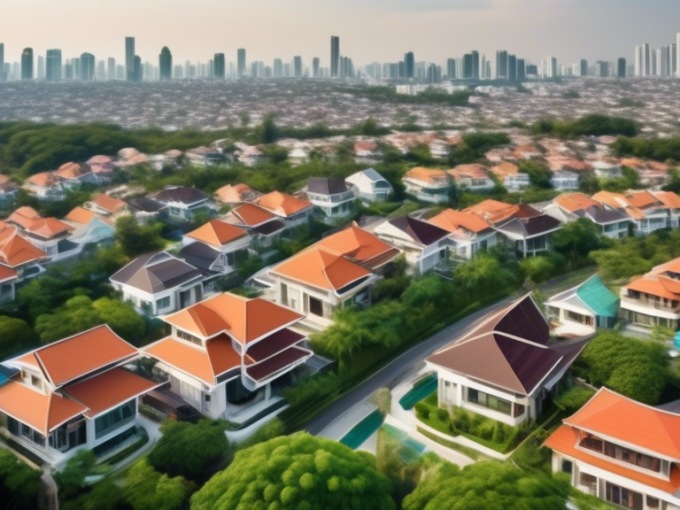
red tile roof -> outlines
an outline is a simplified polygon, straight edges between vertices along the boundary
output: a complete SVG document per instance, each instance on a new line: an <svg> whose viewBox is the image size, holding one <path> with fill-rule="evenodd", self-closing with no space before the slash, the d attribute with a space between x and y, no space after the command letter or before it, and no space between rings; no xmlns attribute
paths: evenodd
<svg viewBox="0 0 680 510"><path fill-rule="evenodd" d="M242 228L224 222L216 219L210 221L202 226L186 235L188 237L213 246L220 247L241 238L247 236L247 231Z"/></svg>

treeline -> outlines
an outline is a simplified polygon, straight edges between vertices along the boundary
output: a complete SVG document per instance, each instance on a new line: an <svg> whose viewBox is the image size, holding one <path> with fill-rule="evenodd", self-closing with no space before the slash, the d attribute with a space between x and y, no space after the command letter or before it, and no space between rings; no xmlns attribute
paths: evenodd
<svg viewBox="0 0 680 510"><path fill-rule="evenodd" d="M451 93L441 90L430 88L415 95L398 94L395 88L387 86L366 86L368 87L354 88L351 92L358 96L362 96L372 101L393 103L400 104L441 104L451 106L469 106L469 98L474 94L469 90L465 90L455 91ZM348 92L345 88L341 92Z"/></svg>
<svg viewBox="0 0 680 510"><path fill-rule="evenodd" d="M595 114L591 114L583 117L574 121L561 121L550 119L540 119L530 126L530 133L537 135L546 135L555 136L563 138L571 138L583 136L621 135L629 137L637 136L640 131L640 127L635 121L621 117L610 117L605 115Z"/></svg>
<svg viewBox="0 0 680 510"><path fill-rule="evenodd" d="M680 137L672 138L635 139L629 138L619 138L611 147L614 153L618 156L630 156L645 159L650 159L660 161L672 160L676 161L680 161Z"/></svg>

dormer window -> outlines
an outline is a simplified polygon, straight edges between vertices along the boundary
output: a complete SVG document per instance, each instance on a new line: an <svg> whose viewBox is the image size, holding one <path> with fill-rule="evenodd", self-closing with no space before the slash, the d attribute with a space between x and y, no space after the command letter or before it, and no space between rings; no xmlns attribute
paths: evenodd
<svg viewBox="0 0 680 510"><path fill-rule="evenodd" d="M38 388L42 390L43 388L42 381L39 377L32 375L31 376L31 385Z"/></svg>
<svg viewBox="0 0 680 510"><path fill-rule="evenodd" d="M176 333L178 338L195 344L202 347L203 343L201 339L196 336L192 335L180 330L176 330Z"/></svg>

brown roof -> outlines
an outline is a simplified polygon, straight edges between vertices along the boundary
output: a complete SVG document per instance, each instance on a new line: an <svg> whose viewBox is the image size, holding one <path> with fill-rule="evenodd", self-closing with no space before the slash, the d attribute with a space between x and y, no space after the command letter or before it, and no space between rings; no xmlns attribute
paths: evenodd
<svg viewBox="0 0 680 510"><path fill-rule="evenodd" d="M27 182L31 184L43 187L50 187L57 186L59 183L55 176L50 172L41 172L33 175L27 179Z"/></svg>
<svg viewBox="0 0 680 510"><path fill-rule="evenodd" d="M62 165L55 172L56 175L62 178L67 179L76 179L91 172L90 167L87 165L70 162Z"/></svg>
<svg viewBox="0 0 680 510"><path fill-rule="evenodd" d="M488 178L488 169L484 166L480 164L462 164L464 165L459 165L454 168L447 171L448 174L458 181L464 178L475 179L483 179Z"/></svg>
<svg viewBox="0 0 680 510"><path fill-rule="evenodd" d="M467 208L463 211L465 212L473 214L490 223L497 223L508 219L516 215L519 210L518 205L509 204L490 199L487 199L477 204Z"/></svg>
<svg viewBox="0 0 680 510"><path fill-rule="evenodd" d="M471 232L478 233L491 228L491 226L484 220L470 213L447 209L426 221L452 233L458 231L459 227Z"/></svg>
<svg viewBox="0 0 680 510"><path fill-rule="evenodd" d="M404 178L414 179L425 182L438 183L445 182L443 183L448 183L449 179L446 172L444 170L436 169L429 169L422 167L415 167L408 171L404 176Z"/></svg>
<svg viewBox="0 0 680 510"><path fill-rule="evenodd" d="M259 206L252 204L242 204L231 211L246 225L250 227L254 227L262 224L276 218L276 216Z"/></svg>
<svg viewBox="0 0 680 510"><path fill-rule="evenodd" d="M491 168L491 171L495 174L503 177L511 175L519 175L519 167L513 163L507 162L503 162Z"/></svg>
<svg viewBox="0 0 680 510"><path fill-rule="evenodd" d="M32 208L28 206L24 206L17 209L8 217L7 221L18 225L24 228L28 228L35 221L41 218L40 214Z"/></svg>
<svg viewBox="0 0 680 510"><path fill-rule="evenodd" d="M232 185L227 185L220 188L214 193L215 197L222 202L227 204L238 203L254 198L258 194L254 190L244 183Z"/></svg>
<svg viewBox="0 0 680 510"><path fill-rule="evenodd" d="M281 217L290 217L312 206L311 202L306 201L277 191L274 191L259 198L256 203L260 206Z"/></svg>
<svg viewBox="0 0 680 510"><path fill-rule="evenodd" d="M65 219L72 222L81 224L86 225L90 223L90 221L97 215L93 212L88 210L81 207L77 207L72 210L66 215Z"/></svg>
<svg viewBox="0 0 680 510"><path fill-rule="evenodd" d="M564 209L570 212L574 212L584 210L592 206L599 206L599 203L586 195L582 193L566 193L557 196L554 200L555 203Z"/></svg>
<svg viewBox="0 0 680 510"><path fill-rule="evenodd" d="M246 236L247 231L239 227L214 219L195 230L185 235L195 240L217 247L221 247L231 242Z"/></svg>
<svg viewBox="0 0 680 510"><path fill-rule="evenodd" d="M151 294L177 287L201 276L200 271L193 266L164 252L141 255L110 277L111 281L131 286Z"/></svg>
<svg viewBox="0 0 680 510"><path fill-rule="evenodd" d="M29 232L31 233L47 239L51 238L66 232L72 231L73 227L55 218L46 218L35 221L25 228Z"/></svg>
<svg viewBox="0 0 680 510"><path fill-rule="evenodd" d="M123 201L105 194L101 193L95 197L90 201L95 204L102 209L112 214L117 212L126 207L126 203Z"/></svg>

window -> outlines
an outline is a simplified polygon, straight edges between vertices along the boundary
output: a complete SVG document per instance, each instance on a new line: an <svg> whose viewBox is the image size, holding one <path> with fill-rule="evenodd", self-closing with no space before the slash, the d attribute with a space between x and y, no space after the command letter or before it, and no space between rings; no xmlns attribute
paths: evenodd
<svg viewBox="0 0 680 510"><path fill-rule="evenodd" d="M200 346L203 346L203 343L201 339L193 335L192 335L180 330L176 330L177 337L183 340L185 340Z"/></svg>
<svg viewBox="0 0 680 510"><path fill-rule="evenodd" d="M659 499L649 496L646 497L647 508L650 509L658 509L659 507Z"/></svg>
<svg viewBox="0 0 680 510"><path fill-rule="evenodd" d="M133 399L118 407L95 419L95 436L97 439L126 424L134 420L136 412L135 400Z"/></svg>
<svg viewBox="0 0 680 510"><path fill-rule="evenodd" d="M659 473L661 470L661 463L660 459L647 455L607 442L604 443L604 454L617 460L631 464L641 468L647 469Z"/></svg>
<svg viewBox="0 0 680 510"><path fill-rule="evenodd" d="M500 412L504 414L511 415L512 411L512 402L507 401L471 388L468 388L468 401L478 405Z"/></svg>
<svg viewBox="0 0 680 510"><path fill-rule="evenodd" d="M170 298L169 296L160 299L156 301L156 309L159 310L164 309L170 306Z"/></svg>
<svg viewBox="0 0 680 510"><path fill-rule="evenodd" d="M642 495L632 491L607 482L606 485L606 492L605 496L607 501L611 503L635 510L643 510Z"/></svg>
<svg viewBox="0 0 680 510"><path fill-rule="evenodd" d="M595 491L597 486L597 479L595 476L585 473L580 473L580 477L579 481L580 485L590 488L593 491Z"/></svg>
<svg viewBox="0 0 680 510"><path fill-rule="evenodd" d="M31 375L31 385L38 388L42 389L42 382L40 378L33 375Z"/></svg>
<svg viewBox="0 0 680 510"><path fill-rule="evenodd" d="M562 472L571 474L573 470L573 464L572 462L567 460L563 460L562 462L562 466L561 468Z"/></svg>
<svg viewBox="0 0 680 510"><path fill-rule="evenodd" d="M598 452L603 453L604 446L604 442L602 440L589 436L582 440L580 446L584 448Z"/></svg>
<svg viewBox="0 0 680 510"><path fill-rule="evenodd" d="M288 287L285 283L281 283L281 302L284 306L288 304Z"/></svg>

